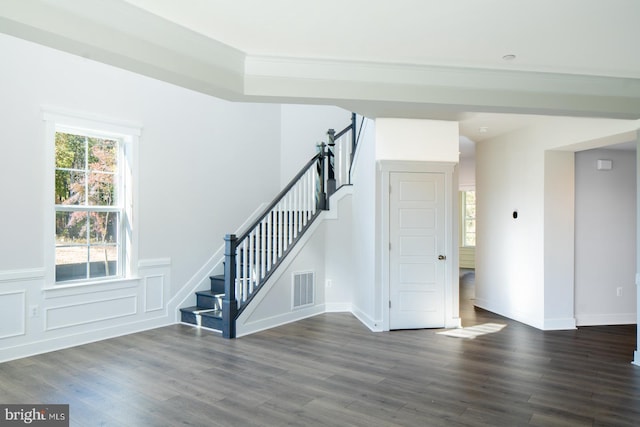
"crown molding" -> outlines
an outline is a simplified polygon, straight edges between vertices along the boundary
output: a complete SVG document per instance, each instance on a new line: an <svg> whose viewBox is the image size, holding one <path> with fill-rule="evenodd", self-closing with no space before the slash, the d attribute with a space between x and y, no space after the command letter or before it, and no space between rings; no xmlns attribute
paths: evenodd
<svg viewBox="0 0 640 427"><path fill-rule="evenodd" d="M231 101L326 104L338 105L371 117L386 116L424 118L458 112L483 112L516 113L633 119L640 119L640 79L499 69L491 69L281 57L253 56L138 8L122 0L4 0L0 12L0 32Z"/></svg>

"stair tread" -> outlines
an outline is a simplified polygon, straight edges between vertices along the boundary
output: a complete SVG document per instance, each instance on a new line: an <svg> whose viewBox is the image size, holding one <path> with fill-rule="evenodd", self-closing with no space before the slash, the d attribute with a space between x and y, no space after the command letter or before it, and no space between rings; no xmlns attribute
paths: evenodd
<svg viewBox="0 0 640 427"><path fill-rule="evenodd" d="M199 306L190 306L192 307L181 308L180 311L183 312L191 313L205 317L222 318L222 310L198 307Z"/></svg>
<svg viewBox="0 0 640 427"><path fill-rule="evenodd" d="M219 297L224 296L224 293L219 293L213 292L210 290L205 290L201 291L197 291L196 294L196 295L200 295L212 297Z"/></svg>

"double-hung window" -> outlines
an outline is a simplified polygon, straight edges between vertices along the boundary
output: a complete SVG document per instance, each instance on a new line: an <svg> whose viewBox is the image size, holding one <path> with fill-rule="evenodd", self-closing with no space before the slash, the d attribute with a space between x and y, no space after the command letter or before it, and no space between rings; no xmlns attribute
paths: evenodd
<svg viewBox="0 0 640 427"><path fill-rule="evenodd" d="M55 283L70 283L84 281L97 281L127 277L131 274L132 232L132 146L140 130L116 124L54 114L45 112L45 119L49 119L49 143L53 145L53 185L51 197L53 201L55 216L49 216L56 233L50 258Z"/></svg>
<svg viewBox="0 0 640 427"><path fill-rule="evenodd" d="M123 196L124 184L121 173L122 139L112 136L91 134L74 129L58 129L55 135L55 210L56 244L55 248L56 270L56 281L83 280L122 275L124 245L122 241Z"/></svg>

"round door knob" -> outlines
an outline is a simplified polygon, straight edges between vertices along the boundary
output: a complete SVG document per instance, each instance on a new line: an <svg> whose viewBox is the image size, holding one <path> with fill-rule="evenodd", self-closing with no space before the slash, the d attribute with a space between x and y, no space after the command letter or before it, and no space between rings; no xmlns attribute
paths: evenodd
<svg viewBox="0 0 640 427"><path fill-rule="evenodd" d="M446 256L444 255L439 255L438 258L438 260L446 260Z"/></svg>

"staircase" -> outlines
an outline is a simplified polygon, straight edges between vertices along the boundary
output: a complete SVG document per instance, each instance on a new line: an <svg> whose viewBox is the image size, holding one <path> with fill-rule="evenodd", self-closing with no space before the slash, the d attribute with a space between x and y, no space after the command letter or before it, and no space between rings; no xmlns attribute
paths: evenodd
<svg viewBox="0 0 640 427"><path fill-rule="evenodd" d="M205 291L200 291L196 292L196 306L181 308L181 322L191 324L198 326L221 331L223 326L222 309L222 300L224 296L224 275L210 276L210 289Z"/></svg>
<svg viewBox="0 0 640 427"><path fill-rule="evenodd" d="M321 212L328 209L329 197L342 185L350 185L349 174L356 143L356 116L354 112L350 125L337 134L333 129L328 130L329 142L318 145L318 152L302 169L253 223L239 236L229 234L225 236L225 249L224 274L210 277L210 290L196 292L196 306L181 308L181 322L221 331L224 338L235 338L235 324L238 317ZM348 132L352 132L349 141L336 144Z"/></svg>

